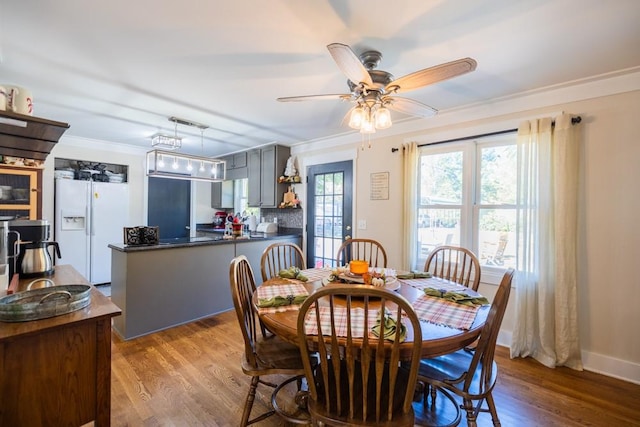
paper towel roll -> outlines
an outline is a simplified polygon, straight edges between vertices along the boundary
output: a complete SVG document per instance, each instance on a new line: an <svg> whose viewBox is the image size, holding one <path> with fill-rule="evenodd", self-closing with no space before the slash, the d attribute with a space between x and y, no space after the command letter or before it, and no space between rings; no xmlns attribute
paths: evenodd
<svg viewBox="0 0 640 427"><path fill-rule="evenodd" d="M257 219L255 215L251 215L249 218L249 223L248 228L249 226L249 231L255 231L257 226Z"/></svg>

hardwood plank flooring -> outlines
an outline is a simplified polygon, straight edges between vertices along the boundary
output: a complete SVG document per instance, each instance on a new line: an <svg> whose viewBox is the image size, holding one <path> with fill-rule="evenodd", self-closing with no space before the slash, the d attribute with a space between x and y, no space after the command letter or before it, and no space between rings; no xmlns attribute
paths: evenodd
<svg viewBox="0 0 640 427"><path fill-rule="evenodd" d="M122 341L114 333L112 341L112 426L181 426L238 426L250 380L240 369L240 361L243 345L235 313L227 312L216 316L128 341ZM499 417L504 427L517 426L576 426L640 426L640 386L587 371L579 372L566 368L548 369L532 359L509 359L508 349L499 346L496 358L499 368L499 379L494 394ZM270 391L259 385L253 415L268 409ZM255 425L260 426L288 426L275 415ZM478 427L492 426L490 414L479 414Z"/></svg>

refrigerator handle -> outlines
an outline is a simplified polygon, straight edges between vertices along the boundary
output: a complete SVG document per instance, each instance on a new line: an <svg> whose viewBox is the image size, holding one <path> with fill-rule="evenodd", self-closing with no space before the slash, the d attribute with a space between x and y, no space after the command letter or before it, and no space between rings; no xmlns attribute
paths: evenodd
<svg viewBox="0 0 640 427"><path fill-rule="evenodd" d="M86 207L86 218L88 219L88 223L86 229L88 237L94 235L93 214L93 212L91 204L91 200L89 200L89 202Z"/></svg>

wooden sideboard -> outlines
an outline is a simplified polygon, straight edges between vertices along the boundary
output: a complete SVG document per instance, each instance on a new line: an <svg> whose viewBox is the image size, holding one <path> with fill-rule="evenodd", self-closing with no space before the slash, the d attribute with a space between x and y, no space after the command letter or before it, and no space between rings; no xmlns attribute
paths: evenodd
<svg viewBox="0 0 640 427"><path fill-rule="evenodd" d="M78 426L94 421L95 426L110 426L111 384L111 318L120 315L121 310L99 291L92 287L90 305L78 311L46 319L18 323L0 322L0 426ZM69 265L56 266L54 275L49 277L56 285L79 284L89 284L85 278ZM21 281L17 289L23 289L31 279Z"/></svg>

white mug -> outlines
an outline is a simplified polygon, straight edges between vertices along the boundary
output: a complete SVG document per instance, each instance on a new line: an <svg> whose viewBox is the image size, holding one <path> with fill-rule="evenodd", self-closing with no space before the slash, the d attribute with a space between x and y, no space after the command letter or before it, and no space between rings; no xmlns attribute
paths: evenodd
<svg viewBox="0 0 640 427"><path fill-rule="evenodd" d="M29 115L33 115L33 99L32 95L30 91L24 88L16 86L8 86L8 109L16 113L20 114Z"/></svg>
<svg viewBox="0 0 640 427"><path fill-rule="evenodd" d="M7 107L7 99L8 95L6 87L0 86L0 111L5 111Z"/></svg>

